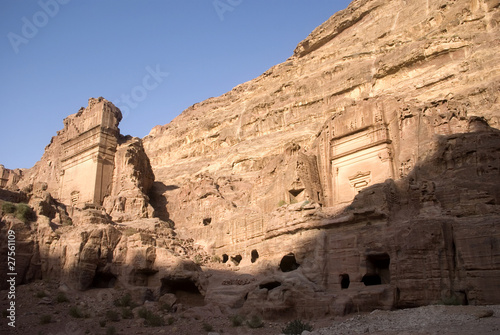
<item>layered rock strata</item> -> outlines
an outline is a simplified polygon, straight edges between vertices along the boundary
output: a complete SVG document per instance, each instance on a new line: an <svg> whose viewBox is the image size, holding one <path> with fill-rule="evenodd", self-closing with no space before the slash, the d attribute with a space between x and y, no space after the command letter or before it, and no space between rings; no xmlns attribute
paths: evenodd
<svg viewBox="0 0 500 335"><path fill-rule="evenodd" d="M39 217L36 225L25 224L8 215L3 215L2 229L18 229L25 242L23 281L42 276L59 276L78 289L122 285L148 294L150 300L173 301L187 293L196 295L191 302L273 317L338 315L354 311L414 306L447 301L469 304L487 304L500 302L497 279L500 274L500 177L500 76L499 1L411 1L356 0L345 10L334 15L298 45L291 58L221 96L193 105L167 125L155 127L143 140L119 136L119 110L104 99L90 99L89 106L65 120L65 127L52 141L41 160L19 182ZM84 186L72 175L81 168L92 174L96 165L104 168L105 173L89 175L92 187ZM71 217L73 226L68 225L66 216Z"/></svg>
<svg viewBox="0 0 500 335"><path fill-rule="evenodd" d="M155 127L144 140L144 145L161 188L154 188L158 195L167 198L167 210L181 236L192 238L242 271L257 273L274 270L279 274L273 285L256 286L256 299L249 296L245 304L273 308L313 310L319 298L336 311L352 308L384 308L425 304L452 297L468 303L492 303L500 298L488 288L499 269L498 250L498 147L500 71L498 53L499 1L353 1L347 9L334 15L297 46L293 55L285 62L275 66L256 79L240 85L224 95L195 104L167 125ZM281 273L279 264L290 252L296 258L299 276ZM473 246L486 242L485 259ZM465 222L473 222L478 231L472 233ZM488 265L477 268L471 264L483 263L486 258ZM326 291L341 297L337 303ZM462 262L464 257L475 261Z"/></svg>

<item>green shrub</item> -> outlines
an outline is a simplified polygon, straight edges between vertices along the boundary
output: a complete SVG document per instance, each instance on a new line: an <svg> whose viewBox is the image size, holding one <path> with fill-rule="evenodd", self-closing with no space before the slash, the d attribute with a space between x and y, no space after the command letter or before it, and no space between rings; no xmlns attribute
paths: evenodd
<svg viewBox="0 0 500 335"><path fill-rule="evenodd" d="M64 217L62 220L62 226L72 226L73 224L72 219L68 217Z"/></svg>
<svg viewBox="0 0 500 335"><path fill-rule="evenodd" d="M43 298L47 296L45 292L46 291L39 291L36 293L36 297L39 298Z"/></svg>
<svg viewBox="0 0 500 335"><path fill-rule="evenodd" d="M69 300L64 292L59 292L56 297L57 304L58 303L70 302L69 301Z"/></svg>
<svg viewBox="0 0 500 335"><path fill-rule="evenodd" d="M155 327L159 327L164 325L164 321L162 317L152 312L145 308L143 308L139 310L139 317L143 318L146 320L144 322L145 326Z"/></svg>
<svg viewBox="0 0 500 335"><path fill-rule="evenodd" d="M129 308L122 308L122 318L125 319L133 319L134 315L131 309Z"/></svg>
<svg viewBox="0 0 500 335"><path fill-rule="evenodd" d="M119 314L114 310L108 310L106 313L106 319L113 322L116 322L120 320Z"/></svg>
<svg viewBox="0 0 500 335"><path fill-rule="evenodd" d="M250 318L251 319L247 321L247 325L251 328L261 328L265 325L264 324L262 320L259 316L255 315L254 315Z"/></svg>
<svg viewBox="0 0 500 335"><path fill-rule="evenodd" d="M116 333L116 328L113 326L109 326L106 330L106 335L115 335Z"/></svg>
<svg viewBox="0 0 500 335"><path fill-rule="evenodd" d="M137 306L134 301L133 301L131 296L130 293L126 293L125 295L120 298L115 300L113 304L117 307L129 307L133 309L133 308L137 307Z"/></svg>
<svg viewBox="0 0 500 335"><path fill-rule="evenodd" d="M16 210L15 214L16 218L17 218L25 223L29 221L31 221L35 220L35 214L30 206L21 203L16 206Z"/></svg>
<svg viewBox="0 0 500 335"><path fill-rule="evenodd" d="M6 214L9 213L14 213L16 211L16 207L13 203L9 202L4 202L2 205L2 212Z"/></svg>
<svg viewBox="0 0 500 335"><path fill-rule="evenodd" d="M229 318L233 327L238 327L243 325L245 320L244 319L242 316L238 315L232 315L234 316L230 316L230 318Z"/></svg>
<svg viewBox="0 0 500 335"><path fill-rule="evenodd" d="M168 218L165 222L169 228L173 228L171 229L175 228L175 224L173 220L169 219Z"/></svg>
<svg viewBox="0 0 500 335"><path fill-rule="evenodd" d="M302 334L302 332L306 330L308 331L312 331L313 327L309 324L308 323L304 323L300 320L295 320L288 323L285 328L282 329L282 333L289 335L294 335L298 334L298 335Z"/></svg>
<svg viewBox="0 0 500 335"><path fill-rule="evenodd" d="M302 208L309 204L311 202L309 200L305 200L301 206L301 208Z"/></svg>
<svg viewBox="0 0 500 335"><path fill-rule="evenodd" d="M151 313L150 311L143 307L144 308L141 308L138 312L138 316L142 318L147 318L148 314Z"/></svg>
<svg viewBox="0 0 500 335"><path fill-rule="evenodd" d="M203 323L202 327L204 331L208 332L212 332L214 328L213 327L213 326L207 323Z"/></svg>
<svg viewBox="0 0 500 335"><path fill-rule="evenodd" d="M48 324L52 322L52 318L51 315L42 315L40 318L40 324L45 325L43 324Z"/></svg>
<svg viewBox="0 0 500 335"><path fill-rule="evenodd" d="M29 221L32 221L36 219L36 216L33 210L29 205L22 203L16 204L9 202L4 202L2 205L2 212L6 214L14 214L14 216L25 223Z"/></svg>
<svg viewBox="0 0 500 335"><path fill-rule="evenodd" d="M203 261L203 256L199 254L196 254L194 257L194 262L199 265L203 264L204 260Z"/></svg>
<svg viewBox="0 0 500 335"><path fill-rule="evenodd" d="M84 315L77 306L71 306L69 310L69 315L73 317L74 318L83 318L84 316Z"/></svg>

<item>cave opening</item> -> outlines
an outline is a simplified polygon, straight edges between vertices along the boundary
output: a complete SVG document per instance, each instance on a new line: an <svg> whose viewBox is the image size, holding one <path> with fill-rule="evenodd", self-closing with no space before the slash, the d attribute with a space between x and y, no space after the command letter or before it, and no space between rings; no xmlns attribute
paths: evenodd
<svg viewBox="0 0 500 335"><path fill-rule="evenodd" d="M290 272L296 270L301 265L297 263L294 253L290 253L286 255L282 258L282 259L279 266L281 271L284 272Z"/></svg>
<svg viewBox="0 0 500 335"><path fill-rule="evenodd" d="M254 263L255 263L258 258L259 258L259 254L257 250L255 249L251 251L251 262Z"/></svg>
<svg viewBox="0 0 500 335"><path fill-rule="evenodd" d="M170 293L174 294L177 298L178 302L186 306L190 307L205 306L205 300L203 296L195 282L190 278L177 278L173 279L167 278L163 278L161 281L160 296L165 294Z"/></svg>
<svg viewBox="0 0 500 335"><path fill-rule="evenodd" d="M235 257L231 256L231 260L236 266L239 265L240 261L241 263L242 257L242 256L238 254L239 255L233 256Z"/></svg>
<svg viewBox="0 0 500 335"><path fill-rule="evenodd" d="M203 221L203 225L206 226L210 225L212 222L212 218L208 217L209 218L204 218Z"/></svg>
<svg viewBox="0 0 500 335"><path fill-rule="evenodd" d="M223 254L222 257L222 263L227 263L228 259L229 261L229 256L227 254Z"/></svg>
<svg viewBox="0 0 500 335"><path fill-rule="evenodd" d="M390 262L390 256L386 253L378 254L368 255L366 259L366 265L367 271L365 275L363 276L362 281L366 286L371 286L375 285L388 284L390 283L390 272L389 268Z"/></svg>
<svg viewBox="0 0 500 335"><path fill-rule="evenodd" d="M341 289L345 289L349 288L350 282L350 278L348 274L342 274L339 276L340 278Z"/></svg>
<svg viewBox="0 0 500 335"><path fill-rule="evenodd" d="M92 282L91 287L96 288L112 288L116 285L117 278L116 276L109 272L104 272L96 271Z"/></svg>
<svg viewBox="0 0 500 335"><path fill-rule="evenodd" d="M363 276L362 281L366 287L367 286L381 285L382 283L381 277L377 274L367 274Z"/></svg>
<svg viewBox="0 0 500 335"><path fill-rule="evenodd" d="M271 290L278 287L282 285L282 283L278 281L273 281L271 282L263 283L259 285L260 290L261 289L264 289Z"/></svg>

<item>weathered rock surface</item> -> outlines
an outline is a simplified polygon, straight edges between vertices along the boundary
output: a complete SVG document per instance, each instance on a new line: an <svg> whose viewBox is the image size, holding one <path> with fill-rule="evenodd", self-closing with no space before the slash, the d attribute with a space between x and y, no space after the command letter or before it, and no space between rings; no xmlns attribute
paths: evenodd
<svg viewBox="0 0 500 335"><path fill-rule="evenodd" d="M67 117L64 121L64 128L52 139L40 161L36 163L34 167L28 170L23 178L18 184L21 188L37 182L46 182L47 190L56 198L66 205L80 208L89 203L101 204L104 197L109 194L113 170L113 161L119 134L118 124L122 117L121 112L111 103L101 97L96 99L91 98L86 108L82 107L78 112Z"/></svg>
<svg viewBox="0 0 500 335"><path fill-rule="evenodd" d="M195 104L167 125L155 127L143 142L157 179L165 187L153 189L167 199L166 207L178 233L208 247L241 271L254 274L278 271L278 276L271 281L281 284L265 292L257 284L239 290L213 288L241 298L248 294L245 306L262 309L264 314L282 310L304 313L341 313L358 308L366 309L421 305L452 297L468 303L493 303L500 298L489 289L500 268L498 244L499 116L500 65L498 56L500 11L498 1L353 1L347 9L334 15L298 45L292 57L253 80L238 86L224 95ZM281 259L292 252L301 266L297 270L281 275L278 269ZM254 250L261 256L252 263ZM486 264L477 268L471 264Z"/></svg>
<svg viewBox="0 0 500 335"><path fill-rule="evenodd" d="M120 137L117 126L122 114L105 99L90 99L89 106L65 120L65 128L52 140L40 162L27 172L17 186L35 185L30 202L38 215L37 223L24 224L7 215L2 218L2 229L17 229L25 242L22 281L42 276L58 276L77 289L123 285L134 291L139 300L154 299L181 310L194 317L212 306L245 314L258 313L269 318L309 317L422 305L447 301L468 304L494 304L500 301L497 279L500 274L500 104L498 99L500 88L500 1L402 1L356 0L345 10L334 15L297 46L291 58L225 94L191 106L168 125L155 127L143 140ZM76 176L82 168L95 186L86 187ZM64 213L63 203L74 226L64 226ZM92 175L98 165L106 171Z"/></svg>
<svg viewBox="0 0 500 335"><path fill-rule="evenodd" d="M129 221L140 218L152 218L154 210L149 203L148 195L154 183L154 176L148 158L145 153L140 139L136 138L126 138L118 145L114 162L113 181L111 185L111 194L105 198L103 206L116 222Z"/></svg>
<svg viewBox="0 0 500 335"><path fill-rule="evenodd" d="M6 169L4 166L0 164L0 189L13 189L11 188L17 189L17 183L21 180L23 175L24 169L14 169L16 170Z"/></svg>
<svg viewBox="0 0 500 335"><path fill-rule="evenodd" d="M173 291L168 291L168 285L182 281L199 285L201 291L206 286L199 266L189 259L198 249L192 245L192 242L179 240L172 234L172 230L159 220L141 221L137 224L132 223L125 227L116 225L103 219L93 221L97 214L91 209L79 210L80 215L74 215L75 221L80 220L86 224L59 226L44 215L39 215L36 223L24 223L13 217L3 216L0 228L4 240L8 230L14 231L17 239L16 250L16 267L18 283L25 283L34 279L47 278L56 278L73 289L84 290L91 288L106 288L118 285L131 289L140 287L149 288L153 297L159 298L160 294L175 292L175 286ZM2 289L7 284L5 280ZM5 240L1 245L6 246Z"/></svg>
<svg viewBox="0 0 500 335"><path fill-rule="evenodd" d="M379 1L354 1L346 10L336 14L300 43L292 57L267 71L260 77L238 86L224 95L193 105L168 125L155 127L143 142L158 182L167 186L161 190L168 199L167 210L181 233L185 227L191 236L205 239L203 221L182 209L189 207L208 216L220 227L234 221L233 216L249 218L244 227L257 226L282 201L294 201L295 195L304 187L308 199L330 207L353 200L355 190L339 199L333 196L344 184L332 185L332 173L329 161L336 154L327 152L332 146L344 150L361 150L363 138L378 136L372 143L379 141L392 142L381 149L385 165L377 168L384 171L370 180L371 185L389 178L399 179L423 160L437 135L465 131L467 116L482 116L495 128L499 127L498 92L499 88L498 47L498 5L479 1L416 1L411 3ZM300 186L304 181L282 183L276 178L290 178L291 167L283 163L275 170L266 171L267 166L292 146L299 146L304 154L315 156L318 160L317 175L312 171L305 172L315 178L309 187ZM219 193L196 199L185 198L187 184L198 188L197 179L201 175L212 180ZM218 247L233 245L231 240L217 242ZM248 234L263 234L262 229ZM233 201L234 194L238 195L238 202ZM372 127L363 132L362 127ZM336 141L335 146L326 141Z"/></svg>

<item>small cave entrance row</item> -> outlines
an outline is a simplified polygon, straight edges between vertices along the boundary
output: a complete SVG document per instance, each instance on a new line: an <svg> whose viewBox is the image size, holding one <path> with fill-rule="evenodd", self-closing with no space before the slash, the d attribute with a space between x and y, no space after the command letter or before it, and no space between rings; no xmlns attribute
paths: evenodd
<svg viewBox="0 0 500 335"><path fill-rule="evenodd" d="M301 265L297 263L294 253L290 253L286 255L282 258L282 259L279 266L281 271L284 272L290 272L296 270Z"/></svg>
<svg viewBox="0 0 500 335"><path fill-rule="evenodd" d="M255 263L259 257L259 254L257 250L255 249L254 248L251 252L251 263Z"/></svg>
<svg viewBox="0 0 500 335"><path fill-rule="evenodd" d="M205 302L204 298L195 282L190 278L177 278L173 279L167 278L162 278L161 281L160 295L164 294L169 293L175 294L179 303L183 304L185 306L191 307L204 306Z"/></svg>
<svg viewBox="0 0 500 335"><path fill-rule="evenodd" d="M349 288L350 282L350 278L348 274L342 274L338 276L340 277L340 279L341 289L345 289Z"/></svg>
<svg viewBox="0 0 500 335"><path fill-rule="evenodd" d="M390 272L389 268L390 262L390 256L386 253L381 254L367 255L366 261L367 273L363 276L362 281L365 286L370 286L386 284L390 284Z"/></svg>

